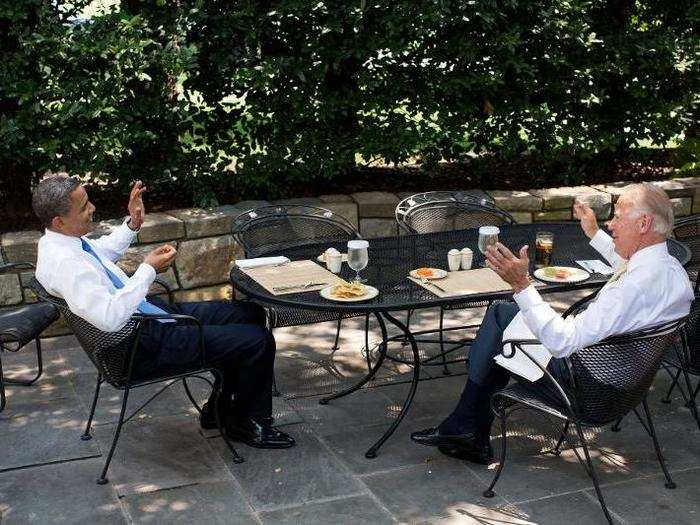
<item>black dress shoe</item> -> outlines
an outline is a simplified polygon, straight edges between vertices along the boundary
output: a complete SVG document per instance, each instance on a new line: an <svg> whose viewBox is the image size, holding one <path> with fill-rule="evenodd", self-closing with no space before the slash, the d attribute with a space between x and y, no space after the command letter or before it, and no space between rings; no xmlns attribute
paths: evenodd
<svg viewBox="0 0 700 525"><path fill-rule="evenodd" d="M475 442L468 447L451 444L438 446L438 450L444 455L482 465L489 465L493 460L493 452L490 444L480 445Z"/></svg>
<svg viewBox="0 0 700 525"><path fill-rule="evenodd" d="M289 448L295 446L295 440L290 436L278 430L271 426L264 420L258 420L251 418L247 418L228 422L225 429L227 435L232 441L241 442L247 445L255 448L270 449L276 449Z"/></svg>
<svg viewBox="0 0 700 525"><path fill-rule="evenodd" d="M435 426L430 428L412 433L410 437L414 442L428 446L455 445L469 448L472 442L476 442L477 438L476 434L472 432L459 434L447 434L442 432Z"/></svg>

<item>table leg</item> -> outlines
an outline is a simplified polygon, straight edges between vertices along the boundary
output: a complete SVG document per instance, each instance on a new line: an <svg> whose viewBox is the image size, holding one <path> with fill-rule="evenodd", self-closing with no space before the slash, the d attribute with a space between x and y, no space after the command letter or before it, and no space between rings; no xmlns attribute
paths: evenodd
<svg viewBox="0 0 700 525"><path fill-rule="evenodd" d="M382 341L378 358L376 363L360 381L346 389L323 398L318 402L322 405L326 405L329 401L337 399L353 393L361 388L374 377L382 365L386 356L387 350L387 340L388 338L385 324L380 313L375 313L375 317L377 318L382 334Z"/></svg>
<svg viewBox="0 0 700 525"><path fill-rule="evenodd" d="M390 322L402 330L411 346L413 355L413 375L411 385L405 401L398 416L387 430L377 442L369 448L365 455L366 458L371 459L376 458L378 450L383 444L394 432L399 425L406 414L413 400L420 377L420 360L417 343L407 326L402 323L388 313L382 315ZM384 351L386 353L386 330L383 321L380 320L380 326L382 326Z"/></svg>

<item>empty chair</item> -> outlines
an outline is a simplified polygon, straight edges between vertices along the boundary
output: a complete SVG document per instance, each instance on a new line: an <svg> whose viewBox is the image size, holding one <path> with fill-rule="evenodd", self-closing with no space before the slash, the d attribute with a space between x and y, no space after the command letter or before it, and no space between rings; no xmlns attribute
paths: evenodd
<svg viewBox="0 0 700 525"><path fill-rule="evenodd" d="M325 243L343 243L349 240L361 238L358 231L347 219L324 208L301 205L267 205L246 211L233 220L233 234L238 243L242 246L246 257L250 258L268 255L277 255L285 249L306 244ZM337 321L337 326L333 350L337 349L342 320L342 316L332 312L303 310L272 305L265 305L269 318L270 328L305 325L333 320Z"/></svg>
<svg viewBox="0 0 700 525"><path fill-rule="evenodd" d="M33 303L7 309L0 310L0 412L6 407L6 400L5 383L16 385L29 386L35 383L41 376L43 372L43 365L41 344L39 335L59 317L59 312L53 305L45 303ZM8 379L3 377L2 358L3 352L10 351L17 352L32 341L35 343L37 363L36 372L32 378L18 379ZM10 271L27 270L34 270L34 265L27 263L0 263L0 275Z"/></svg>
<svg viewBox="0 0 700 525"><path fill-rule="evenodd" d="M395 217L400 227L408 233L429 233L476 228L487 225L498 226L513 224L516 222L511 215L496 206L492 199L485 197L481 194L459 191L436 191L415 194L402 200L395 209ZM446 352L445 348L446 340L444 334L444 311L450 310L481 307L488 306L488 302L480 301L451 305L440 309L438 330L440 347L440 363L433 356L424 362L424 366L439 365L443 366L443 373L449 374L448 364L459 360L447 361L446 355L463 347L470 339L463 339ZM475 327L475 325L452 328L448 330L462 330ZM423 334L434 332L434 330L417 332Z"/></svg>
<svg viewBox="0 0 700 525"><path fill-rule="evenodd" d="M698 291L698 272L700 268L700 214L696 214L691 216L681 218L675 222L673 230L673 236L690 248L691 255L691 259L686 266L690 279L695 283L696 296Z"/></svg>

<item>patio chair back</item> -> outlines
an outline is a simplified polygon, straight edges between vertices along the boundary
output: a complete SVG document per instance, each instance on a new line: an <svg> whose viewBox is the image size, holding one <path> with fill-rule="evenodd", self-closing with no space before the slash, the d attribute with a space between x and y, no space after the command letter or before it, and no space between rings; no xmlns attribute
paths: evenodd
<svg viewBox="0 0 700 525"><path fill-rule="evenodd" d="M356 228L345 218L329 210L320 207L296 205L271 205L251 209L236 217L233 222L233 235L243 248L247 257L256 257L267 254L274 254L287 248L320 242L341 242L361 237Z"/></svg>
<svg viewBox="0 0 700 525"><path fill-rule="evenodd" d="M115 332L105 332L98 329L71 311L64 300L49 294L39 282L33 278L28 285L41 301L53 304L61 313L65 321L80 343L82 348L106 381L117 389L125 386L130 356L132 352L140 321L136 319L131 319L119 330Z"/></svg>
<svg viewBox="0 0 700 525"><path fill-rule="evenodd" d="M611 337L599 343L587 347L571 355L569 359L574 385L573 400L576 414L584 424L597 426L616 421L641 403L653 381L654 377L667 350L678 336L683 321L670 322L638 332Z"/></svg>
<svg viewBox="0 0 700 525"><path fill-rule="evenodd" d="M428 233L476 228L485 225L491 225L498 226L516 223L512 216L495 205L492 199L477 194L455 191L437 191L416 194L402 200L397 206L395 212L396 219L401 228L410 233Z"/></svg>
<svg viewBox="0 0 700 525"><path fill-rule="evenodd" d="M700 270L700 214L696 214L691 216L682 218L676 221L673 230L673 234L676 239L688 246L691 252L691 259L686 266L691 279L695 281L695 289L697 294L699 281L698 276L698 270Z"/></svg>

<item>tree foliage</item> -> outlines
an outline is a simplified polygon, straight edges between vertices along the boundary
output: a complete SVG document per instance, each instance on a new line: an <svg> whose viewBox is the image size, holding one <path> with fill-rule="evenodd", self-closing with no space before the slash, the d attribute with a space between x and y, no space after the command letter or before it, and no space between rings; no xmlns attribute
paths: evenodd
<svg viewBox="0 0 700 525"><path fill-rule="evenodd" d="M516 0L277 1L179 0L136 0L105 2L101 9L86 1L0 0L1 61L0 68L0 181L9 189L46 169L62 168L126 184L135 178L175 177L203 202L216 196L210 191L222 182L274 193L278 184L344 175L361 162L402 162L413 158L428 168L443 160L459 162L483 153L509 159L529 154L566 160L573 166L601 153L620 157L643 140L660 146L692 127L698 115L698 4L692 0L556 0L529 3Z"/></svg>

